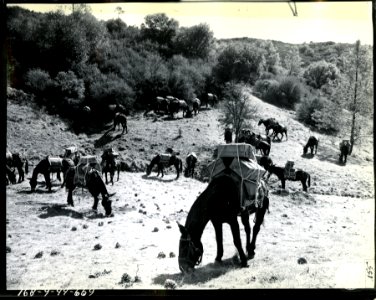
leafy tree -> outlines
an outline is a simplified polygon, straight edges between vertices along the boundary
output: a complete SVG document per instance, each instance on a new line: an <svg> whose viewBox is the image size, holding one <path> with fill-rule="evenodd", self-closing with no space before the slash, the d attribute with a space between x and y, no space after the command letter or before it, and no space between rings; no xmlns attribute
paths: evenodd
<svg viewBox="0 0 376 300"><path fill-rule="evenodd" d="M168 18L165 13L156 13L158 14L148 15L145 18L145 22L141 24L141 37L146 40L148 39L158 44L161 51L164 51L164 54L169 55L171 54L172 42L177 32L179 26L178 22L172 18Z"/></svg>
<svg viewBox="0 0 376 300"><path fill-rule="evenodd" d="M299 50L298 47L294 46L292 47L292 51L287 54L284 60L285 67L287 71L287 75L290 76L300 76L302 70L301 69L301 58L299 54Z"/></svg>
<svg viewBox="0 0 376 300"><path fill-rule="evenodd" d="M276 75L280 73L281 71L281 65L280 58L279 54L272 41L263 41L259 44L263 52L263 62L261 67L263 72L268 72Z"/></svg>
<svg viewBox="0 0 376 300"><path fill-rule="evenodd" d="M342 78L341 84L338 89L338 96L345 99L347 103L347 107L351 113L350 130L351 154L354 146L362 131L360 120L360 116L363 115L373 116L373 75L372 54L371 50L366 47L362 47L359 39L355 44L350 56L346 64L345 74Z"/></svg>
<svg viewBox="0 0 376 300"><path fill-rule="evenodd" d="M322 60L322 61L312 63L308 67L302 76L306 79L306 83L310 86L314 88L319 89L324 85L330 82L335 80L339 77L340 73L336 65L327 62Z"/></svg>
<svg viewBox="0 0 376 300"><path fill-rule="evenodd" d="M217 64L214 66L213 71L214 76L217 78L218 82L222 83L232 81L248 83L253 84L258 77L260 73L260 68L262 60L262 55L257 47L250 45L246 45L234 44L226 47L219 55Z"/></svg>
<svg viewBox="0 0 376 300"><path fill-rule="evenodd" d="M189 58L204 58L208 57L210 51L213 44L214 37L212 32L207 24L201 24L186 28L180 28L174 40L174 48L176 52L185 56Z"/></svg>
<svg viewBox="0 0 376 300"><path fill-rule="evenodd" d="M226 84L223 94L223 99L221 106L222 115L219 119L220 124L224 127L232 125L235 135L235 141L237 142L241 129L245 127L250 127L249 120L254 117L257 112L257 107L254 105L252 103L248 97L248 95L244 93L242 85L231 82Z"/></svg>

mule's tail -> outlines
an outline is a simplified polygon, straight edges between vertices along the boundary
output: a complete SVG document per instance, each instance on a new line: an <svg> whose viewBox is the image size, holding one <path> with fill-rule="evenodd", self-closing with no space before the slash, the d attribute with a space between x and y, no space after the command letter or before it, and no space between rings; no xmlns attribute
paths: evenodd
<svg viewBox="0 0 376 300"><path fill-rule="evenodd" d="M318 149L319 139L317 139L317 141L315 153L316 154Z"/></svg>
<svg viewBox="0 0 376 300"><path fill-rule="evenodd" d="M29 168L28 160L26 158L25 160L25 173L28 174Z"/></svg>
<svg viewBox="0 0 376 300"><path fill-rule="evenodd" d="M287 127L285 130L286 140L288 140Z"/></svg>

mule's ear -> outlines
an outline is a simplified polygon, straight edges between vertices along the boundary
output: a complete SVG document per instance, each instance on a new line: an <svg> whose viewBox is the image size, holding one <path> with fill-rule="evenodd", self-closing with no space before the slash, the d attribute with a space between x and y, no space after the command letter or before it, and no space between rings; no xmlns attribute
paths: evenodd
<svg viewBox="0 0 376 300"><path fill-rule="evenodd" d="M187 232L186 228L177 221L176 220L178 227L179 225L179 228L182 235L187 234Z"/></svg>

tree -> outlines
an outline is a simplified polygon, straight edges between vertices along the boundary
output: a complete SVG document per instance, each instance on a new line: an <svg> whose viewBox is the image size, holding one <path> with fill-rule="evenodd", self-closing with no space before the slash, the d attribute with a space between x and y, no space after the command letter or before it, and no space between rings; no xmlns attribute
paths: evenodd
<svg viewBox="0 0 376 300"><path fill-rule="evenodd" d="M340 88L342 92L340 95L346 99L348 103L348 108L351 113L350 130L350 139L351 145L350 154L352 153L353 147L359 137L362 130L360 122L360 115L373 115L373 81L372 54L371 50L361 46L359 39L355 44L349 60L346 65L345 75L342 80Z"/></svg>
<svg viewBox="0 0 376 300"><path fill-rule="evenodd" d="M147 15L145 18L145 23L141 23L141 34L144 39L149 39L157 43L162 46L165 45L169 47L172 45L172 40L176 33L179 25L177 21L172 18L168 18L165 13L156 13L158 14Z"/></svg>
<svg viewBox="0 0 376 300"><path fill-rule="evenodd" d="M225 127L232 125L235 136L235 142L237 142L239 135L241 129L245 127L250 127L249 119L251 119L257 112L257 108L252 103L248 97L248 95L244 93L241 85L231 82L226 84L224 92L223 100L221 105L222 115L219 119L219 122Z"/></svg>
<svg viewBox="0 0 376 300"><path fill-rule="evenodd" d="M306 83L310 86L314 88L319 89L326 84L337 79L341 73L338 69L334 64L327 62L323 60L321 61L315 62L309 65L302 76L306 79Z"/></svg>
<svg viewBox="0 0 376 300"><path fill-rule="evenodd" d="M213 43L214 36L212 32L207 24L200 24L187 28L180 28L175 38L174 43L174 48L176 53L181 54L189 58L204 58L208 57L210 51Z"/></svg>
<svg viewBox="0 0 376 300"><path fill-rule="evenodd" d="M262 48L264 60L263 58L264 65L263 63L262 68L265 73L266 72L271 73L276 75L280 73L281 69L281 65L280 58L279 54L274 45L272 41L265 41L261 42L260 47Z"/></svg>
<svg viewBox="0 0 376 300"><path fill-rule="evenodd" d="M299 76L301 72L301 58L300 56L298 47L294 46L292 48L292 52L289 52L286 56L284 60L286 71L287 69L287 75L290 76Z"/></svg>

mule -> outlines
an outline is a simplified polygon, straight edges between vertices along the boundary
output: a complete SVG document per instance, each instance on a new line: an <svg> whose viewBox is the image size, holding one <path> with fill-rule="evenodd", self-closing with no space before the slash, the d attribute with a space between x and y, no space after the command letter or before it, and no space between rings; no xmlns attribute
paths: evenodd
<svg viewBox="0 0 376 300"><path fill-rule="evenodd" d="M201 239L204 230L209 220L213 224L215 231L217 246L217 252L215 261L221 262L223 254L223 239L222 224L227 223L230 225L234 244L238 251L242 267L248 267L247 260L255 257L256 239L264 219L264 216L269 207L268 189L263 179L258 188L258 199L244 209L241 209L239 187L241 182L228 175L223 175L213 179L208 186L198 197L193 204L188 213L185 225L178 224L181 234L179 245L179 254L178 261L180 270L184 273L193 270L196 265L200 264L203 253L203 246ZM246 233L246 245L247 257L243 250L241 240L238 219L239 214ZM249 221L249 216L255 212L255 223L253 230L252 241L250 241L251 228ZM261 204L256 206L256 201Z"/></svg>
<svg viewBox="0 0 376 300"><path fill-rule="evenodd" d="M273 163L272 159L268 156L263 156L257 161L259 165L263 167L266 171L268 171L268 169ZM267 172L269 174L266 177L267 181L270 178L271 174L270 172ZM266 175L265 173L264 177Z"/></svg>
<svg viewBox="0 0 376 300"><path fill-rule="evenodd" d="M167 99L160 96L157 96L155 100L155 106L154 111L157 113L161 113L167 114L168 112L168 107L169 101Z"/></svg>
<svg viewBox="0 0 376 300"><path fill-rule="evenodd" d="M277 124L278 124L278 123L275 118L269 118L267 119L260 119L258 123L258 125L259 127L262 123L265 127L265 131L267 136L269 135L269 131L272 130L273 126Z"/></svg>
<svg viewBox="0 0 376 300"><path fill-rule="evenodd" d="M33 171L32 178L31 178L29 183L31 188L31 191L34 192L37 184L37 178L38 174L43 174L45 178L46 186L50 193L52 189L52 187L50 175L52 173L57 173L57 178L60 182L61 180L60 172L61 174L63 167L63 158L59 157L55 157L47 156L39 162L36 166Z"/></svg>
<svg viewBox="0 0 376 300"><path fill-rule="evenodd" d="M340 145L340 149L339 162L343 164L346 164L347 162L347 156L349 155L350 151L350 143L348 142L346 143L341 143Z"/></svg>
<svg viewBox="0 0 376 300"><path fill-rule="evenodd" d="M107 173L109 173L110 177L110 181L112 184L113 186L114 182L113 180L114 178L115 172L117 172L117 181L119 181L119 177L120 171L121 166L119 161L114 158L116 157L112 156L108 155L108 156L102 158L101 167L102 165L102 176L104 173L105 177L105 181L107 185L108 184L108 180Z"/></svg>
<svg viewBox="0 0 376 300"><path fill-rule="evenodd" d="M121 124L122 128L122 134L124 133L124 129L128 134L127 123L127 119L125 114L118 112L117 114L116 112L114 119L114 123L113 130L115 131L118 125L120 126Z"/></svg>
<svg viewBox="0 0 376 300"><path fill-rule="evenodd" d="M102 205L105 210L105 216L112 216L112 201L110 200L110 196L108 192L101 176L98 170L92 168L88 165L84 165L81 170L84 174L84 187L87 188L94 199L94 203L92 207L93 210L97 210L99 199L98 197L101 193L102 199ZM75 177L79 170L77 169L82 166L74 166L69 168L67 172L65 177L66 187L68 191L67 204L73 207L74 205L73 196L73 192L77 185L75 181Z"/></svg>
<svg viewBox="0 0 376 300"><path fill-rule="evenodd" d="M310 136L307 143L303 148L303 154L306 155L308 151L308 148L310 148L311 155L317 154L318 143L319 141L316 137L312 136ZM314 154L312 153L315 152Z"/></svg>
<svg viewBox="0 0 376 300"><path fill-rule="evenodd" d="M197 158L196 154L192 152L186 158L186 164L185 173L185 177L189 177L193 178L194 174L195 167L197 162Z"/></svg>
<svg viewBox="0 0 376 300"><path fill-rule="evenodd" d="M179 113L181 110L182 112L183 119L188 108L186 101L175 98L175 99L170 101L169 106L169 110L171 118L174 118L175 112L176 114Z"/></svg>
<svg viewBox="0 0 376 300"><path fill-rule="evenodd" d="M15 153L11 153L8 149L6 152L6 164L11 168L16 168L18 173L19 178L18 179L18 183L20 183L26 179L24 177L25 173L28 174L28 161L26 157L17 152Z"/></svg>
<svg viewBox="0 0 376 300"><path fill-rule="evenodd" d="M157 164L157 171L158 169L157 178L161 172L162 178L164 175L164 167L168 167L173 165L176 169L177 175L176 179L178 179L180 174L182 171L182 160L175 155L166 154L164 155L158 154L152 159L150 164L147 166L146 175L149 176L155 164L156 166Z"/></svg>
<svg viewBox="0 0 376 300"><path fill-rule="evenodd" d="M271 127L273 131L272 136L274 141L276 137L281 141L282 141L284 134L286 138L286 140L288 140L287 129L286 127L280 124L277 124ZM279 138L278 134L281 134L281 138Z"/></svg>
<svg viewBox="0 0 376 300"><path fill-rule="evenodd" d="M307 187L310 187L311 183L311 178L310 174L302 170L298 170L294 173L296 174L295 179L285 177L285 168L279 167L274 165L270 165L269 167L268 165L267 171L271 174L272 174L276 175L281 182L283 190L284 188L285 190L285 184L286 180L295 181L300 181L302 185L303 189L303 191L307 192Z"/></svg>

